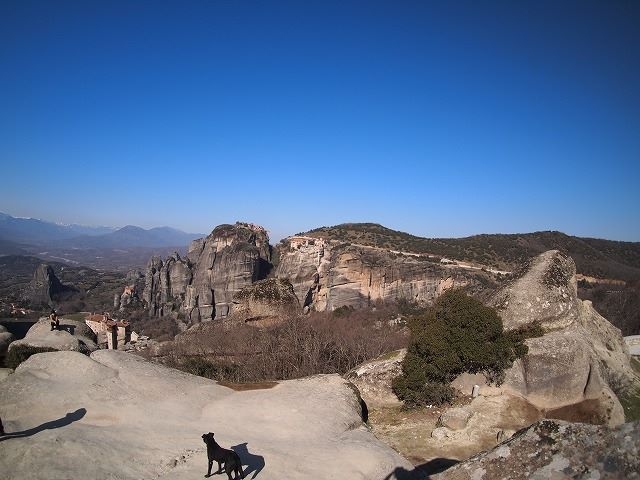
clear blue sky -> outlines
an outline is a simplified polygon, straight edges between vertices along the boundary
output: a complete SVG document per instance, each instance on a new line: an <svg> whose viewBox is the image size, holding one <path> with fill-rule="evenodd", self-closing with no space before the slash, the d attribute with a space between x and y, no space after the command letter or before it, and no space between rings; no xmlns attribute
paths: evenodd
<svg viewBox="0 0 640 480"><path fill-rule="evenodd" d="M323 225L368 221L427 237L455 237L481 233L506 233L557 230L573 235L640 241L640 2L636 1L325 1L44 1L7 0L0 2L0 212L69 223L153 226L167 225L191 232L209 233L215 225L240 220L263 224L275 239Z"/></svg>

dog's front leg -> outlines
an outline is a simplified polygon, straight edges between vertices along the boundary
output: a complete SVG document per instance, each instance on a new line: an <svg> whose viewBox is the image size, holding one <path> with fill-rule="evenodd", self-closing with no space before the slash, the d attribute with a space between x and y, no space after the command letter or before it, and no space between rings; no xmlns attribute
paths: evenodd
<svg viewBox="0 0 640 480"><path fill-rule="evenodd" d="M216 474L220 474L223 473L223 463L225 462L218 461L218 472L217 470Z"/></svg>
<svg viewBox="0 0 640 480"><path fill-rule="evenodd" d="M207 478L211 476L211 472L213 461L211 460L212 461L208 461L208 470L206 476L205 474L205 478Z"/></svg>

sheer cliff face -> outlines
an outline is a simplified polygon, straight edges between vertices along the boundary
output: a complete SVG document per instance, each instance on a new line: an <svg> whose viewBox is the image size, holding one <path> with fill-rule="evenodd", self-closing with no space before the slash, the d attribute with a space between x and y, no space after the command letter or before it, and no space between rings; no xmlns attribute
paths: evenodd
<svg viewBox="0 0 640 480"><path fill-rule="evenodd" d="M342 306L363 307L377 300L390 301L401 299L420 302L431 301L446 289L468 285L471 275L433 263L423 256L396 253L378 248L354 245L347 245L315 238L298 236L288 238L278 246L280 259L275 273L275 277L290 280L302 306L319 311L332 310Z"/></svg>
<svg viewBox="0 0 640 480"><path fill-rule="evenodd" d="M430 302L448 288L477 284L477 272L441 265L424 256L394 252L388 250L309 237L294 236L287 239L278 245L279 263L274 273L276 278L290 281L302 308L319 311L331 311L343 306L358 308L367 306L376 301L395 301L401 299L420 302ZM180 314L189 324L228 316L234 303L233 296L242 289L266 277L271 266L270 248L266 232L263 228L251 224L219 225L208 237L192 242L186 259L175 254L164 261L154 256L148 263L144 298L152 315L159 316Z"/></svg>
<svg viewBox="0 0 640 480"><path fill-rule="evenodd" d="M262 278L266 275L270 260L268 236L264 228L250 224L238 223L234 225L223 225L216 227L208 237L192 242L186 260L175 254L164 261L157 257L152 258L147 267L146 284L144 294L151 315L162 316L177 312L182 314L187 322L194 323L215 318L222 318L228 315L232 304L233 295L243 288Z"/></svg>

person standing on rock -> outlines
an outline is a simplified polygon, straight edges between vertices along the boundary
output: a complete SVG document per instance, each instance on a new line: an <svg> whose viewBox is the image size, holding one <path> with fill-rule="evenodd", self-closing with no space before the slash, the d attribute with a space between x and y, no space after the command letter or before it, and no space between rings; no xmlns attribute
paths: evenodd
<svg viewBox="0 0 640 480"><path fill-rule="evenodd" d="M49 317L51 321L51 331L55 330L59 330L59 319L54 308L53 308Z"/></svg>

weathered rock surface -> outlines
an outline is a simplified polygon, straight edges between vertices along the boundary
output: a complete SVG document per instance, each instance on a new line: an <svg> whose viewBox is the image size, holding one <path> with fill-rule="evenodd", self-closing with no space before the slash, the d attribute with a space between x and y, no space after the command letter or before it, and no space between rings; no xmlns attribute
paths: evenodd
<svg viewBox="0 0 640 480"><path fill-rule="evenodd" d="M460 430L465 428L468 424L470 419L474 414L472 409L465 407L455 407L449 409L440 416L438 423L443 427L453 430Z"/></svg>
<svg viewBox="0 0 640 480"><path fill-rule="evenodd" d="M284 476L297 479L323 479L354 478L375 480L396 478L391 472L411 470L411 464L375 438L362 423L360 402L349 384L337 375L326 375L279 383L274 388L236 392L212 381L169 369L124 352L100 350L88 357L74 352L56 352L33 355L0 383L0 401L3 424L9 435L0 439L0 469L5 479L100 478L120 479L147 478L176 480L202 478L207 468L206 450L200 435L213 431L219 443L238 452L243 462L246 478L279 479Z"/></svg>
<svg viewBox="0 0 640 480"><path fill-rule="evenodd" d="M547 420L543 420L517 433L511 438L493 449L454 466L442 473L431 477L435 480L467 480L498 479L513 480L525 478L542 480L551 479L640 479L640 426L638 422L624 424L614 429L602 426Z"/></svg>
<svg viewBox="0 0 640 480"><path fill-rule="evenodd" d="M176 253L165 261L157 257L152 258L148 263L143 298L149 308L151 316L181 315L191 324L215 318L223 318L229 315L233 302L233 295L243 288L266 276L270 266L270 250L267 233L263 228L255 225L238 222L234 225L221 225L215 228L208 237L191 242L186 260L182 258Z"/></svg>
<svg viewBox="0 0 640 480"><path fill-rule="evenodd" d="M344 377L357 386L363 398L369 407L378 407L399 406L403 404L392 391L392 380L402 373L402 361L406 354L406 348L386 355L381 358L367 362L348 372Z"/></svg>
<svg viewBox="0 0 640 480"><path fill-rule="evenodd" d="M279 261L275 271L275 277L289 280L293 284L294 290L302 305L318 311L333 310L342 306L365 307L377 300L390 301L401 299L420 302L430 302L446 289L464 286L474 282L475 273L447 267L431 261L425 256L403 254L378 248L349 244L309 237L295 236L286 239L278 245Z"/></svg>
<svg viewBox="0 0 640 480"><path fill-rule="evenodd" d="M89 353L98 349L94 332L83 322L60 317L60 330L51 330L50 320L47 318L42 318L30 328L24 338L13 342L9 345L9 349L14 348L20 345L27 345L35 347L41 347L64 351L72 351Z"/></svg>
<svg viewBox="0 0 640 480"><path fill-rule="evenodd" d="M398 402L391 389L391 379L401 372L402 350L392 358L368 362L349 373L347 377L358 386L365 401L371 408L371 418L387 423L373 426L377 435L403 453L426 459L437 457L455 459L463 459L483 449L492 447L501 436L508 438L516 431L542 418L547 418L614 426L624 422L624 412L613 390L635 380L620 332L596 312L589 302L581 302L575 294L573 261L557 252L548 252L534 260L530 269L495 297L507 324L512 328L526 326L518 320L526 317L530 323L542 322L548 331L543 337L527 339L530 353L508 370L503 386L488 385L483 375L460 374L451 384L470 398L474 385L479 385L479 395L467 404L459 422L449 409L424 409L424 413L412 415L397 409ZM562 303L562 308L552 305L556 301Z"/></svg>
<svg viewBox="0 0 640 480"><path fill-rule="evenodd" d="M9 344L13 341L14 337L3 325L0 325L0 358L6 354Z"/></svg>
<svg viewBox="0 0 640 480"><path fill-rule="evenodd" d="M529 351L526 357L516 362L506 375L505 388L524 397L539 409L562 414L562 408L572 405L582 405L586 417L581 420L614 425L624 422L624 413L614 391L619 391L636 380L630 365L630 357L620 331L595 311L589 301L581 301L577 297L574 260L556 251L549 251L533 259L529 269L519 278L496 295L493 301L507 329L523 327L536 323L541 324L547 332L544 336L527 340Z"/></svg>
<svg viewBox="0 0 640 480"><path fill-rule="evenodd" d="M481 383L480 395L462 407L436 407L413 410L404 410L391 388L392 379L401 372L401 362L407 352L403 349L379 359L365 363L349 372L346 377L356 385L369 408L370 422L376 436L392 446L398 451L413 459L414 463L422 463L439 458L461 460L496 445L496 439L501 431L507 438L516 431L542 418L544 414L519 395L512 395L498 387L486 387L483 375L461 375L453 384L469 398L474 384Z"/></svg>
<svg viewBox="0 0 640 480"><path fill-rule="evenodd" d="M29 301L32 305L39 306L48 306L53 307L56 302L62 300L67 295L76 291L74 287L63 285L57 277L52 267L46 264L41 264L36 269L31 281L23 293L23 298Z"/></svg>
<svg viewBox="0 0 640 480"><path fill-rule="evenodd" d="M255 283L240 290L233 298L233 318L246 322L257 322L261 324L270 321L275 321L300 312L300 306L299 301L293 290L293 286L288 281L274 278L269 278Z"/></svg>

